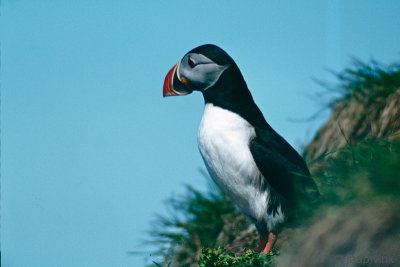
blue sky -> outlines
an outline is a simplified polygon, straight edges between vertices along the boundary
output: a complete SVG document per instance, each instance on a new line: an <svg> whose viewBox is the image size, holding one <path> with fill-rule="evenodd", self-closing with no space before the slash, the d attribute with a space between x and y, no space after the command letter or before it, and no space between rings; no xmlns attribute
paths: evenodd
<svg viewBox="0 0 400 267"><path fill-rule="evenodd" d="M400 49L400 1L308 1L303 3L279 1L143 1L41 1L3 0L1 7L1 236L2 264L6 266L143 266L145 258L157 260L141 242L145 237L155 213L166 214L165 202L170 196L184 192L182 184L186 183L200 189L206 188L206 183L198 170L203 164L197 148L197 129L202 114L203 100L200 94L162 99L163 80L167 72L188 50L205 43L214 43L225 49L237 62L258 105L271 125L296 148L311 140L315 132L330 113L325 112L315 121L293 122L314 115L322 106L311 97L324 90L311 79L332 80L325 68L339 71L350 65L352 55L365 61L372 57L384 63L398 61ZM131 256L126 252L136 250L145 251L144 256Z"/></svg>

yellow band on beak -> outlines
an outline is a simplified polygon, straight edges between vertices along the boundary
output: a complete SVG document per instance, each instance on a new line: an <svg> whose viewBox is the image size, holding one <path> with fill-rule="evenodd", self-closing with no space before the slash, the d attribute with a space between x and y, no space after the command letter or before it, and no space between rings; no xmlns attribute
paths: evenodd
<svg viewBox="0 0 400 267"><path fill-rule="evenodd" d="M184 77L181 77L181 82L186 85L188 84L188 80Z"/></svg>
<svg viewBox="0 0 400 267"><path fill-rule="evenodd" d="M185 77L181 76L180 75L180 69L181 61L179 61L179 62L176 69L176 73L178 78L183 84L187 85L189 82Z"/></svg>

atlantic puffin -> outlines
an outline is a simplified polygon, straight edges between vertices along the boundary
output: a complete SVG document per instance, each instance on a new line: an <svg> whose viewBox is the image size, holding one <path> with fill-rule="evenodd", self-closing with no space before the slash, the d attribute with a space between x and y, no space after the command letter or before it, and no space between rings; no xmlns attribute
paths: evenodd
<svg viewBox="0 0 400 267"><path fill-rule="evenodd" d="M216 45L206 44L195 48L185 54L181 60L171 68L165 78L163 88L163 97L170 96L186 95L198 90L203 94L205 106L198 133L198 147L207 169L213 180L230 199L235 203L238 208L255 226L260 236L257 251L268 253L274 245L278 234L285 223L303 215L302 208L316 201L319 195L317 187L312 178L305 162L295 149L270 126L257 106L238 67L232 58L222 49Z"/></svg>

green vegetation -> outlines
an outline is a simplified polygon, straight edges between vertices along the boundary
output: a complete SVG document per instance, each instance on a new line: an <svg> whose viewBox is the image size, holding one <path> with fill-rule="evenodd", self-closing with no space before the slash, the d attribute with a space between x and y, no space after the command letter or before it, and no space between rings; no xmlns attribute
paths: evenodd
<svg viewBox="0 0 400 267"><path fill-rule="evenodd" d="M198 262L199 266L200 267L228 266L231 267L251 267L272 266L275 256L279 255L278 251L273 249L270 253L266 254L262 253L257 253L253 250L245 249L242 255L237 256L233 253L227 251L223 248L219 247L215 249L207 248L203 248L202 253Z"/></svg>
<svg viewBox="0 0 400 267"><path fill-rule="evenodd" d="M367 97L370 103L378 98L385 98L400 88L400 64L396 63L386 67L374 60L372 60L368 63L361 62L360 60L354 59L351 67L344 70L338 73L331 71L338 81L338 84L330 84L320 81L316 81L331 92L335 93L336 97L334 97L329 101L328 106L333 109L340 104L345 104L363 99Z"/></svg>
<svg viewBox="0 0 400 267"><path fill-rule="evenodd" d="M319 209L314 210L314 216L308 224L301 226L292 233L292 237L285 247L280 250L281 254L277 260L278 266L291 266L293 262L297 262L296 266L353 266L350 260L355 259L368 258L373 264L373 259L383 255L396 256L395 262L399 261L400 245L398 238L400 231L400 142L392 137L387 139L365 139L354 145L349 145L339 150L338 156L321 159L322 163L313 174L324 200Z"/></svg>
<svg viewBox="0 0 400 267"><path fill-rule="evenodd" d="M225 223L223 219L224 215L234 213L235 209L233 204L219 189L212 185L210 179L210 189L205 194L188 185L186 187L186 194L180 196L174 197L169 200L169 208L172 208L170 217L158 216L153 225L155 232L150 232L153 237L152 243L163 245L154 254L159 255L163 255L166 263L178 264L181 266L192 264L197 261L203 247L210 247L212 248L216 246L217 238L221 231Z"/></svg>
<svg viewBox="0 0 400 267"><path fill-rule="evenodd" d="M349 145L339 150L339 154L336 158L324 159L326 164L313 175L319 184L320 191L329 205L343 205L355 199L360 200L364 199L369 199L374 196L397 196L400 191L400 143L395 139L391 140L377 139L366 139L354 145Z"/></svg>

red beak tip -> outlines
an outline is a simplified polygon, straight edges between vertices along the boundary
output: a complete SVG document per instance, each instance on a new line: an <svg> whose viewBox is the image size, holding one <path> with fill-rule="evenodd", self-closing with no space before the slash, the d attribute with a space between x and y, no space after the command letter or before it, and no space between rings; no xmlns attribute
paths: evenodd
<svg viewBox="0 0 400 267"><path fill-rule="evenodd" d="M163 88L163 97L177 95L174 89L173 88L173 79L175 71L177 64L170 69L165 78Z"/></svg>

